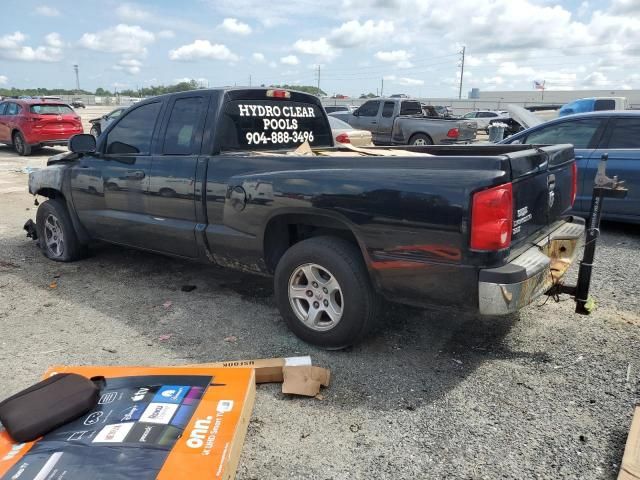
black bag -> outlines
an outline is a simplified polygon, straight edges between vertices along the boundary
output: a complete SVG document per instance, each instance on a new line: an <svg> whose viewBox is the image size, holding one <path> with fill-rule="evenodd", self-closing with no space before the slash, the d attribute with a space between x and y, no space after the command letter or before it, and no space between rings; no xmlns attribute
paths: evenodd
<svg viewBox="0 0 640 480"><path fill-rule="evenodd" d="M94 408L98 402L100 387L96 382L104 382L104 377L95 377L91 380L77 374L68 373L54 375L0 402L0 421L11 437L17 442L25 442L32 441L62 425L79 417Z"/></svg>

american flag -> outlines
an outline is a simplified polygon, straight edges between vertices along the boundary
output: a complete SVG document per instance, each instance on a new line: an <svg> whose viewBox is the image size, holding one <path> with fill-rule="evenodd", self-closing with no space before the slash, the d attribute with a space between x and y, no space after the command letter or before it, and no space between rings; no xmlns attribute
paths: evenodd
<svg viewBox="0 0 640 480"><path fill-rule="evenodd" d="M534 88L538 90L544 90L545 88L545 81L543 80L542 82L538 81L534 81Z"/></svg>

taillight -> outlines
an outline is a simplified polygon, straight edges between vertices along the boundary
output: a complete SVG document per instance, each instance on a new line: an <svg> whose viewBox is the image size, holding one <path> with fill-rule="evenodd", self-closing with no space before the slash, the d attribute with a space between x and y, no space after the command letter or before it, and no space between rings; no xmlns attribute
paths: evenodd
<svg viewBox="0 0 640 480"><path fill-rule="evenodd" d="M450 138L458 138L459 134L459 129L457 128L453 128L449 129L446 136Z"/></svg>
<svg viewBox="0 0 640 480"><path fill-rule="evenodd" d="M268 97L273 98L286 99L290 98L290 92L285 90L267 90L266 95Z"/></svg>
<svg viewBox="0 0 640 480"><path fill-rule="evenodd" d="M578 172L577 163L574 162L572 165L571 172L572 176L571 193L571 206L573 207L574 204L576 199L577 194L578 176Z"/></svg>
<svg viewBox="0 0 640 480"><path fill-rule="evenodd" d="M513 210L513 200L512 183L507 183L474 194L472 199L471 220L471 233L470 248L474 250L498 250L506 248L510 245L512 236Z"/></svg>
<svg viewBox="0 0 640 480"><path fill-rule="evenodd" d="M42 120L42 117L38 116L30 116L29 119L31 122L35 122L34 123L39 121Z"/></svg>
<svg viewBox="0 0 640 480"><path fill-rule="evenodd" d="M340 143L351 143L349 137L347 133L341 133L335 137L335 140Z"/></svg>

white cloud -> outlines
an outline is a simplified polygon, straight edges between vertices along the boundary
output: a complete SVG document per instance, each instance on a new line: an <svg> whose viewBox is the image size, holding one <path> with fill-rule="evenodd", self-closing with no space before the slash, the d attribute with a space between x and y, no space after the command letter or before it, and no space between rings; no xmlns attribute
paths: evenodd
<svg viewBox="0 0 640 480"><path fill-rule="evenodd" d="M376 52L375 57L379 60L386 62L392 62L396 63L396 66L402 68L409 68L413 66L409 60L412 56L412 54L404 50L396 50L392 51L380 51Z"/></svg>
<svg viewBox="0 0 640 480"><path fill-rule="evenodd" d="M300 53L310 55L314 55L328 61L334 58L338 55L338 50L331 46L325 37L322 37L317 40L304 40L300 39L295 42L293 46L294 50Z"/></svg>
<svg viewBox="0 0 640 480"><path fill-rule="evenodd" d="M4 75L0 75L0 85L6 85L8 82L8 77Z"/></svg>
<svg viewBox="0 0 640 480"><path fill-rule="evenodd" d="M582 86L594 88L600 88L609 86L611 82L608 79L604 74L598 71L596 71L591 73L584 78L582 82Z"/></svg>
<svg viewBox="0 0 640 480"><path fill-rule="evenodd" d="M163 39L170 39L175 37L175 33L171 30L167 29L163 30L162 30L157 33L157 37Z"/></svg>
<svg viewBox="0 0 640 480"><path fill-rule="evenodd" d="M334 46L345 48L353 47L373 42L379 43L386 41L389 35L394 32L394 22L383 20L378 21L368 20L361 24L358 20L352 20L342 24L339 28L332 30L329 40Z"/></svg>
<svg viewBox="0 0 640 480"><path fill-rule="evenodd" d="M176 61L192 61L202 59L236 61L240 58L233 53L223 44L213 44L208 40L195 40L193 43L181 46L176 49L169 51L169 59Z"/></svg>
<svg viewBox="0 0 640 480"><path fill-rule="evenodd" d="M505 81L502 77L498 76L493 76L495 77L486 77L482 79L483 84L494 85L502 85Z"/></svg>
<svg viewBox="0 0 640 480"><path fill-rule="evenodd" d="M266 61L264 54L257 52L256 52L252 54L252 59L256 62L261 63L265 63Z"/></svg>
<svg viewBox="0 0 640 480"><path fill-rule="evenodd" d="M235 18L225 18L219 27L230 33L242 35L249 35L252 31L251 27L247 24L239 21Z"/></svg>
<svg viewBox="0 0 640 480"><path fill-rule="evenodd" d="M132 75L138 74L140 71L142 66L142 62L136 59L130 58L122 58L113 68L116 70L124 71L129 74Z"/></svg>
<svg viewBox="0 0 640 480"><path fill-rule="evenodd" d="M59 34L55 32L54 32L47 34L45 37L45 42L48 46L56 48L61 48L63 47L63 43Z"/></svg>
<svg viewBox="0 0 640 480"><path fill-rule="evenodd" d="M130 22L138 22L148 20L151 16L150 12L137 5L128 3L120 4L116 9L116 14L123 19Z"/></svg>
<svg viewBox="0 0 640 480"><path fill-rule="evenodd" d="M535 70L530 67L522 67L518 66L515 62L502 62L497 71L498 75L511 76L527 76L531 77L535 76Z"/></svg>
<svg viewBox="0 0 640 480"><path fill-rule="evenodd" d="M7 34L0 37L0 58L11 60L24 61L57 62L63 58L62 49L51 45L40 46L34 47L23 45L27 38L27 36L17 31L12 34ZM51 38L49 33L47 41Z"/></svg>
<svg viewBox="0 0 640 480"><path fill-rule="evenodd" d="M298 58L294 55L287 55L289 56L281 57L279 61L283 64L290 65L297 65L300 63Z"/></svg>
<svg viewBox="0 0 640 480"><path fill-rule="evenodd" d="M84 33L79 41L79 45L85 48L96 51L115 53L122 53L140 55L146 55L147 51L146 47L155 41L155 35L151 32L145 30L141 27L136 25L119 24L113 27L93 33Z"/></svg>
<svg viewBox="0 0 640 480"><path fill-rule="evenodd" d="M60 12L56 8L45 5L40 5L35 8L35 13L38 15L49 17L56 17L60 16Z"/></svg>
<svg viewBox="0 0 640 480"><path fill-rule="evenodd" d="M388 81L392 83L397 84L404 86L419 86L424 84L423 80L413 78L405 77L398 77L395 75L388 75L384 76L384 80Z"/></svg>

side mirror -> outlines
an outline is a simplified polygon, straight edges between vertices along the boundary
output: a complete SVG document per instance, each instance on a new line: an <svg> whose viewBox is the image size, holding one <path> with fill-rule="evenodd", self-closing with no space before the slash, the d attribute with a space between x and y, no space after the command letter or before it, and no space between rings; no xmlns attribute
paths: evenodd
<svg viewBox="0 0 640 480"><path fill-rule="evenodd" d="M71 137L68 144L69 151L80 154L93 153L96 151L96 140L94 136L90 134L78 134Z"/></svg>
<svg viewBox="0 0 640 480"><path fill-rule="evenodd" d="M360 115L359 113L359 109L357 109L352 112L353 116L357 116L356 117Z"/></svg>

